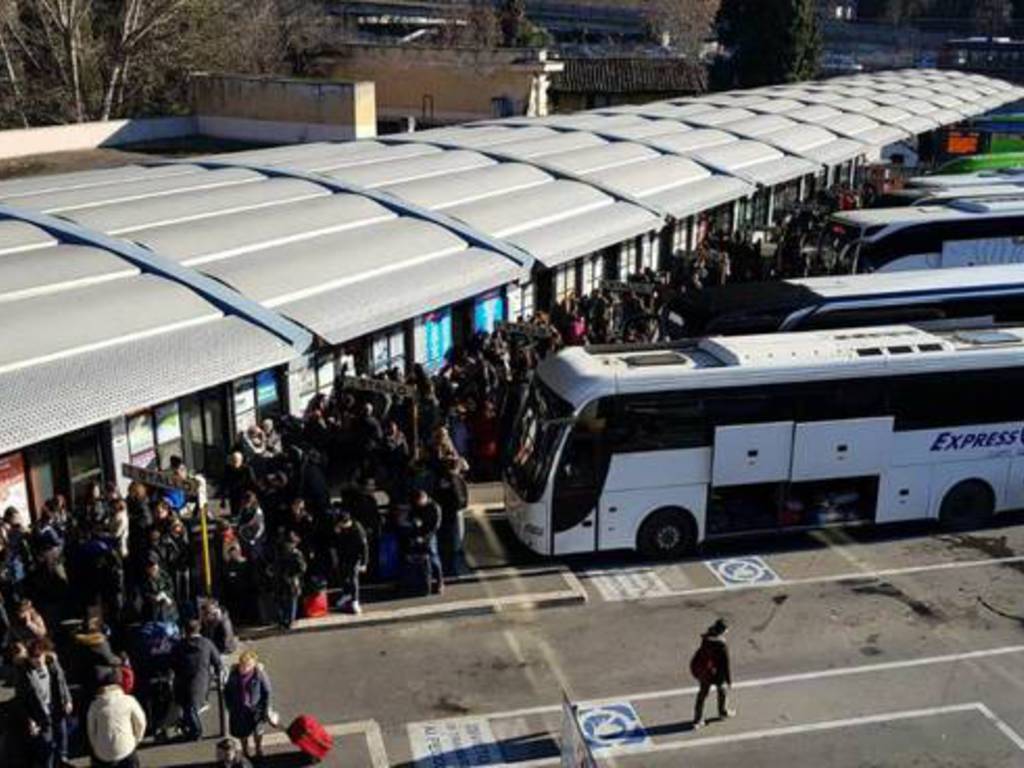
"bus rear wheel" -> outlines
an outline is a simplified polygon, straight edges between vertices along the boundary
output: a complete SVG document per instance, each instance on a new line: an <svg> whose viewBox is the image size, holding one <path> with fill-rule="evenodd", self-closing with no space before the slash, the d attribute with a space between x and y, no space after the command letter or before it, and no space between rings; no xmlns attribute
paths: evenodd
<svg viewBox="0 0 1024 768"><path fill-rule="evenodd" d="M664 508L653 512L641 525L637 539L637 549L644 557L661 560L676 559L692 552L696 543L696 528L692 516L684 510L675 508Z"/></svg>
<svg viewBox="0 0 1024 768"><path fill-rule="evenodd" d="M970 479L956 484L945 495L940 507L939 518L942 525L949 530L965 530L983 525L990 520L994 512L995 501L993 492L988 483L977 479Z"/></svg>

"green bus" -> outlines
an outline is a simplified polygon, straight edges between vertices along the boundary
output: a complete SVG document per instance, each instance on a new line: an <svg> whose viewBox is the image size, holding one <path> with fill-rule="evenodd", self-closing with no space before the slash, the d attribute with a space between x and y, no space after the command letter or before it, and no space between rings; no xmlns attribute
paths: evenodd
<svg viewBox="0 0 1024 768"><path fill-rule="evenodd" d="M936 173L947 175L972 173L985 170L999 170L1024 167L1024 151L1019 152L1010 152L974 155L957 158L949 161L940 166Z"/></svg>

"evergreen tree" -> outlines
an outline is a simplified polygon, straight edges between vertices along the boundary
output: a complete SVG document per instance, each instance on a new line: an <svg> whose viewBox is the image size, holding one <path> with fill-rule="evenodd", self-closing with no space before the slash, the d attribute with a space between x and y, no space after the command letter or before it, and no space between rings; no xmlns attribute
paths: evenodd
<svg viewBox="0 0 1024 768"><path fill-rule="evenodd" d="M730 73L731 86L751 87L812 79L816 74L821 51L821 38L816 0L724 0L718 20L720 40L732 50Z"/></svg>

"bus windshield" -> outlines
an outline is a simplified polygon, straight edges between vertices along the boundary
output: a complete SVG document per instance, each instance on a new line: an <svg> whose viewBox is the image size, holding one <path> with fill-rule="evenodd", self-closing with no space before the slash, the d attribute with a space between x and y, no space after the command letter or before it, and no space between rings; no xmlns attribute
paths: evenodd
<svg viewBox="0 0 1024 768"><path fill-rule="evenodd" d="M849 272L856 261L856 251L861 239L861 229L836 222L830 222L823 231L819 243L819 263L827 273L844 272Z"/></svg>
<svg viewBox="0 0 1024 768"><path fill-rule="evenodd" d="M538 501L543 494L554 457L563 436L571 422L572 406L535 377L512 435L505 474L509 483L523 500L532 503Z"/></svg>

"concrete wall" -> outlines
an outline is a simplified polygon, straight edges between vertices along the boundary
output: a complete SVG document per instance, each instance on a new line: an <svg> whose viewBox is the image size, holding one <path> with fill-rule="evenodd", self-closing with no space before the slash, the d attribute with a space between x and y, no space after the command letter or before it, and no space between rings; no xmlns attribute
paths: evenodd
<svg viewBox="0 0 1024 768"><path fill-rule="evenodd" d="M373 82L339 82L307 81L294 79L196 73L191 78L193 112L199 116L199 130L204 135L248 141L286 143L332 139L343 140L372 137L376 135L375 87Z"/></svg>
<svg viewBox="0 0 1024 768"><path fill-rule="evenodd" d="M548 73L562 69L561 62L547 61L544 53L528 50L481 50L382 45L352 45L342 47L321 59L318 67L323 76L348 80L371 80L376 82L377 110L382 119L392 120L410 116L428 124L461 122L494 117L493 99L506 99L514 115L542 115L547 113Z"/></svg>
<svg viewBox="0 0 1024 768"><path fill-rule="evenodd" d="M8 159L55 152L85 150L181 137L195 134L197 130L195 117L187 117L117 120L0 131L0 159Z"/></svg>

